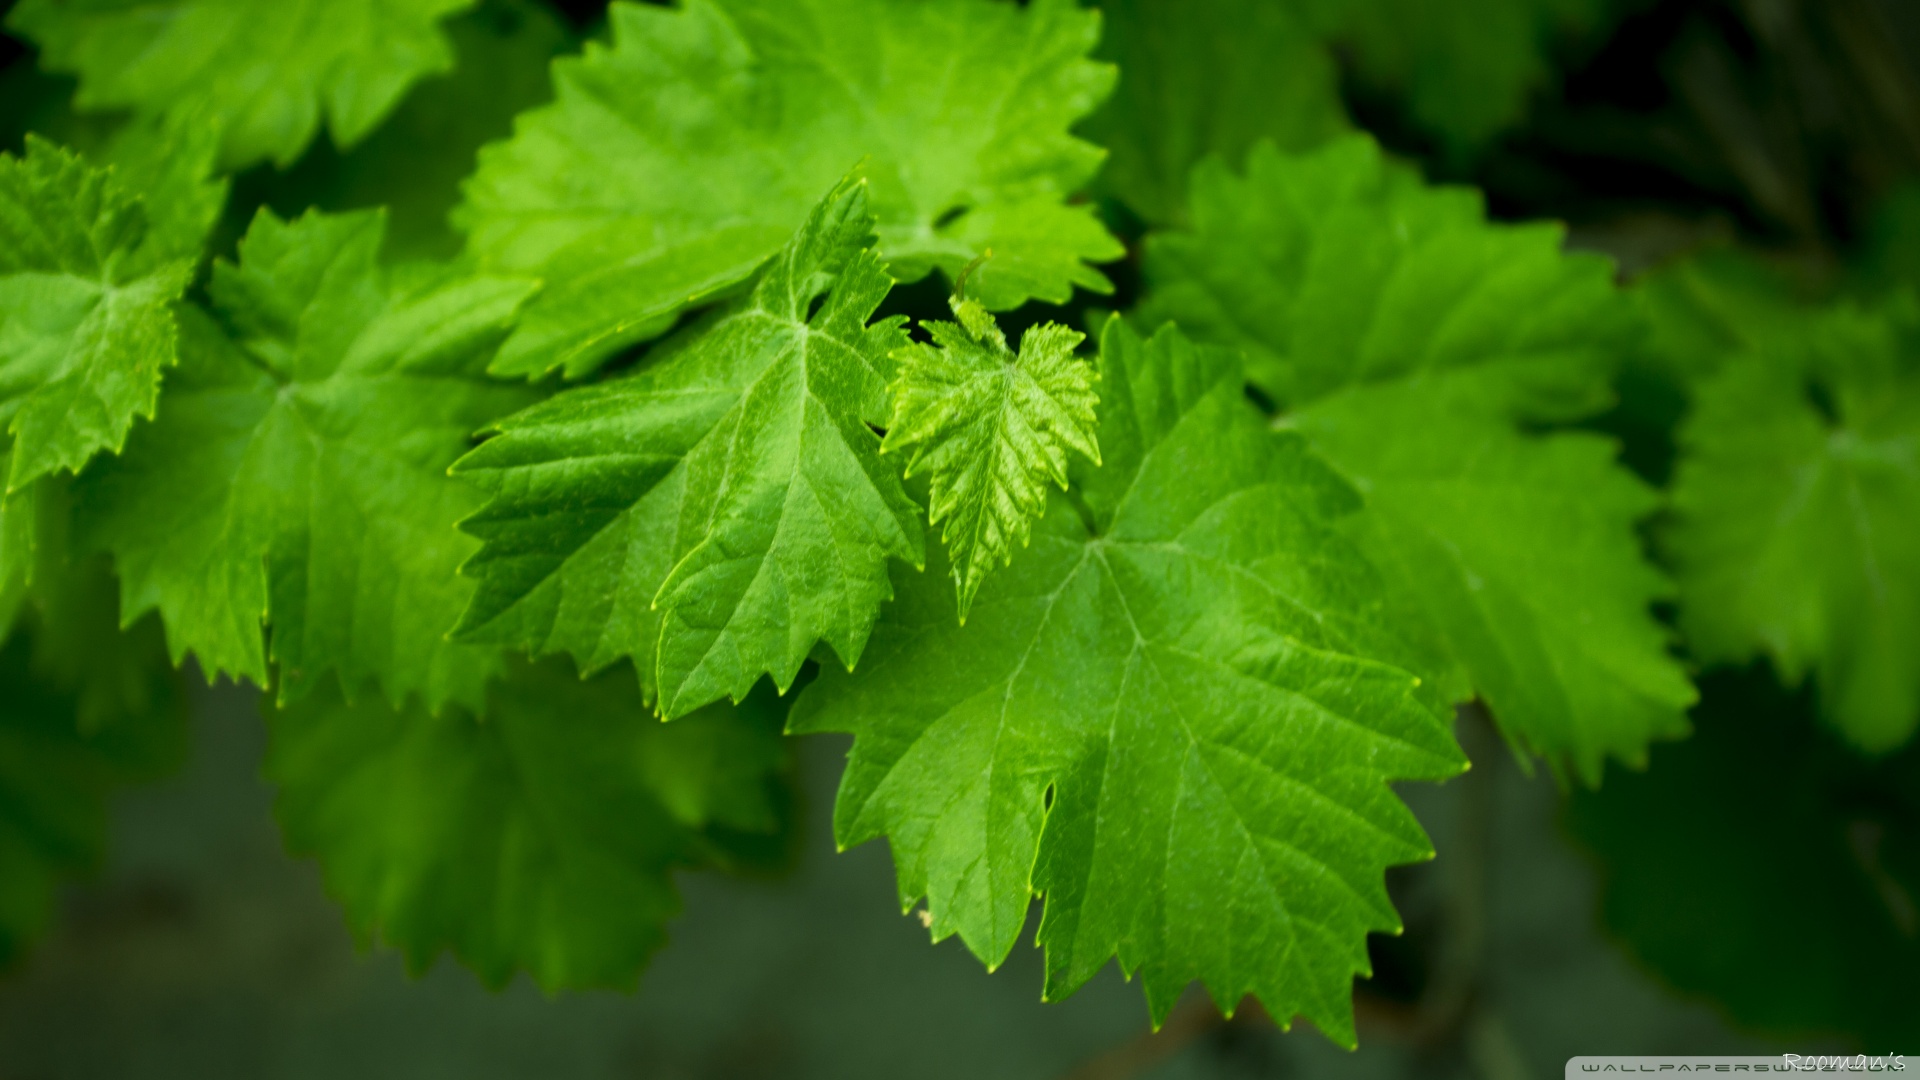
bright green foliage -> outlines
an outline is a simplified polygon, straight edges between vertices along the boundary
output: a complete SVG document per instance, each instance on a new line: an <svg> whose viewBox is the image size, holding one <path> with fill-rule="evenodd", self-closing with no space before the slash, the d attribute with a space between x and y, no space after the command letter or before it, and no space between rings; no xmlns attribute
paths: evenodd
<svg viewBox="0 0 1920 1080"><path fill-rule="evenodd" d="M1514 742L1595 783L1607 754L1639 761L1649 739L1680 734L1692 693L1647 608L1667 587L1642 556L1633 526L1654 507L1654 494L1613 462L1610 443L1585 434L1523 435L1518 423L1568 419L1604 403L1610 366L1637 341L1633 307L1616 293L1606 260L1561 254L1557 228L1489 226L1475 195L1422 187L1413 175L1385 163L1371 141L1355 138L1299 158L1256 147L1244 178L1212 163L1195 171L1192 233L1159 234L1148 245L1146 318L1174 320L1198 338L1245 348L1257 383L1282 407L1282 423L1298 430L1360 486L1371 508L1355 527L1408 614L1422 613ZM1444 687L1458 685L1446 670L1431 673Z"/></svg>
<svg viewBox="0 0 1920 1080"><path fill-rule="evenodd" d="M184 743L184 696L168 666L156 623L149 619L124 635L118 632L111 581L96 572L86 576L104 588L84 584L47 607L63 624L14 632L0 651L0 967L11 966L50 919L55 886L65 877L92 869L105 847L106 797L124 784L160 775L178 762Z"/></svg>
<svg viewBox="0 0 1920 1080"><path fill-rule="evenodd" d="M1592 34L1614 18L1623 0L1323 0L1308 0L1302 6L1326 35L1348 45L1365 80L1405 96L1410 115L1456 153L1471 150L1523 117L1528 97L1549 77L1548 48L1558 40L1578 34Z"/></svg>
<svg viewBox="0 0 1920 1080"><path fill-rule="evenodd" d="M545 652L570 651L589 672L631 654L664 715L679 716L723 696L741 699L764 672L787 689L817 642L824 639L849 667L859 658L880 604L890 596L887 560L923 561L922 511L907 495L870 426L885 423L892 351L907 343L898 318L866 324L892 284L875 253L865 180L835 187L762 274L751 292L659 346L638 374L571 390L497 425L498 435L462 460L457 471L493 492L494 500L462 526L486 543L465 569L481 583L461 626L464 637Z"/></svg>
<svg viewBox="0 0 1920 1080"><path fill-rule="evenodd" d="M396 705L417 692L433 707L451 700L474 704L499 662L493 651L445 641L472 589L455 572L473 546L453 525L480 504L477 492L445 475L474 430L531 400L526 390L487 381L483 368L532 285L511 279L473 277L422 266L385 271L376 262L384 224L378 213L306 217L288 224L263 211L242 243L239 264L217 263L210 291L220 323L196 308L185 309L182 365L171 379L159 419L135 432L123 457L103 463L78 485L80 528L86 543L114 554L128 612L161 611L175 659L190 649L210 677L223 672L266 684L268 658L278 662L282 695L293 695L334 671L353 689L373 680ZM270 652L263 637L263 622L272 627Z"/></svg>
<svg viewBox="0 0 1920 1080"><path fill-rule="evenodd" d="M1032 522L1045 510L1048 480L1066 488L1069 449L1098 465L1100 459L1095 430L1098 399L1093 366L1073 353L1085 335L1048 322L1025 332L1016 356L994 319L976 302L955 297L952 305L959 322L924 322L935 344L916 343L895 356L902 368L892 390L894 405L882 451L907 454L906 475L929 474L931 485L930 521L941 523L957 590L957 608L962 621L984 577L1027 543Z"/></svg>
<svg viewBox="0 0 1920 1080"><path fill-rule="evenodd" d="M1296 5L1265 0L1100 0L1105 29L1098 55L1117 64L1121 79L1113 97L1081 130L1112 153L1099 182L1150 223L1166 226L1185 219L1188 172L1201 160L1215 154L1237 167L1254 144L1265 138L1288 150L1309 150L1348 127L1333 58Z"/></svg>
<svg viewBox="0 0 1920 1080"><path fill-rule="evenodd" d="M1351 978L1368 970L1366 934L1400 926L1381 880L1386 866L1429 857L1428 841L1387 781L1446 778L1465 766L1442 715L1418 702L1410 675L1353 655L1335 627L1379 601L1367 570L1332 528L1331 517L1354 508L1353 494L1291 434L1271 432L1243 396L1241 366L1229 351L1196 349L1170 329L1145 342L1116 319L1102 337L1101 468L1074 470L1078 504L1056 495L1030 549L983 587L966 626L958 626L953 595L936 573L905 574L857 676L829 670L796 704L792 731L847 731L857 736L834 816L842 845L887 835L897 863L903 906L924 895L935 938L956 933L992 967L1014 946L1035 892L1047 900L1037 939L1046 949L1048 999L1071 993L1117 954L1125 971L1141 973L1154 1020L1163 1020L1188 982L1202 980L1223 1010L1254 993L1279 1020L1302 1014L1338 1041L1352 1043Z"/></svg>
<svg viewBox="0 0 1920 1080"><path fill-rule="evenodd" d="M113 168L123 187L139 193L147 221L141 256L152 261L183 259L197 264L226 204L230 184L225 177L216 176L220 133L209 123L199 118L158 117L129 120L89 156Z"/></svg>
<svg viewBox="0 0 1920 1080"><path fill-rule="evenodd" d="M513 141L484 151L462 217L483 265L541 277L548 285L500 356L496 371L533 375L563 367L571 377L592 371L625 346L660 335L691 305L741 281L783 244L829 186L857 166L872 182L882 255L895 277L913 281L937 266L951 272L988 247L995 258L975 276L975 294L990 309L1012 308L1031 298L1064 302L1075 285L1104 291L1110 286L1084 262L1116 259L1122 251L1086 208L1062 203L1098 169L1102 154L1067 131L1109 92L1113 70L1085 58L1098 36L1098 17L1065 0L1040 0L1023 7L991 0L688 0L676 10L616 1L609 10L613 42L554 65L556 103L521 117Z"/></svg>
<svg viewBox="0 0 1920 1080"><path fill-rule="evenodd" d="M268 159L283 167L297 159L316 133L324 110L335 143L346 147L366 136L417 78L452 67L452 54L436 23L474 0L21 0L5 25L37 43L44 67L80 76L76 103L84 109L130 109L141 115L203 116L222 133L221 164L233 170Z"/></svg>
<svg viewBox="0 0 1920 1080"><path fill-rule="evenodd" d="M0 418L14 442L4 486L9 494L56 470L76 470L101 450L119 451L136 416L152 416L163 370L177 360L176 324L171 308L189 283L192 261L160 258L143 243L148 222L142 205L108 170L94 168L70 152L30 137L25 158L0 154Z"/></svg>
<svg viewBox="0 0 1920 1080"><path fill-rule="evenodd" d="M1683 455L1673 497L1678 523L1669 535L1681 586L1682 624L1694 655L1707 662L1739 662L1765 652L1790 684L1816 672L1823 710L1854 744L1874 752L1900 746L1920 727L1920 453L1920 313L1907 300L1872 313L1840 309L1813 321L1804 334L1786 335L1724 359L1720 375L1698 387L1695 411L1682 432Z"/></svg>
<svg viewBox="0 0 1920 1080"><path fill-rule="evenodd" d="M1574 796L1567 817L1570 827L1605 863L1604 916L1612 932L1667 983L1686 993L1710 995L1743 1026L1794 1036L1848 1032L1868 1046L1914 1045L1920 1038L1912 973L1920 962L1920 746L1868 764L1816 722L1807 694L1791 698L1758 669L1706 675L1692 739L1656 749L1645 773L1613 770L1601 792Z"/></svg>
<svg viewBox="0 0 1920 1080"><path fill-rule="evenodd" d="M448 949L493 987L525 969L543 989L632 986L680 905L669 874L677 867L738 864L736 850L784 828L782 706L771 693L756 694L742 705L716 704L676 724L662 725L646 710L631 675L614 671L583 684L563 662L517 669L493 687L483 718L458 708L434 715L416 707L399 713L375 702L349 707L330 692L270 716L272 739L265 773L280 791L277 812L292 850L318 857L330 893L342 903L357 934L401 948L417 973Z"/></svg>

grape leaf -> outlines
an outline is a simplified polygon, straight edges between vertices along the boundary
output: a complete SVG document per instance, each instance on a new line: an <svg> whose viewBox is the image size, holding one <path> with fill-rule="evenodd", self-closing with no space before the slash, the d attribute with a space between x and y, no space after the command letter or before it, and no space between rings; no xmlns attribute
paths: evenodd
<svg viewBox="0 0 1920 1080"><path fill-rule="evenodd" d="M1646 965L1683 993L1710 995L1742 1025L1791 1036L1850 1034L1869 1046L1911 1045L1920 1038L1911 974L1920 957L1920 746L1877 763L1866 762L1818 724L1809 694L1789 695L1758 668L1705 675L1692 739L1653 750L1652 767L1642 773L1615 769L1599 792L1575 794L1567 809L1571 832L1600 856L1604 870L1604 915L1609 928Z"/></svg>
<svg viewBox="0 0 1920 1080"><path fill-rule="evenodd" d="M1097 56L1116 63L1121 77L1114 95L1080 130L1112 153L1098 183L1151 224L1168 226L1185 218L1188 173L1202 158L1218 155L1237 168L1253 144L1265 138L1288 150L1308 150L1348 128L1335 65L1321 37L1294 6L1262 0L1100 0L1106 27Z"/></svg>
<svg viewBox="0 0 1920 1080"><path fill-rule="evenodd" d="M1045 510L1047 480L1066 488L1069 449L1098 464L1095 375L1091 365L1073 354L1085 335L1050 322L1025 332L1016 356L994 319L977 302L956 296L952 305L959 322L923 321L935 345L916 343L895 355L902 368L892 388L894 407L881 452L907 454L906 477L927 471L931 481L931 522L947 521L942 536L948 548L962 621L984 577L1027 543L1032 521Z"/></svg>
<svg viewBox="0 0 1920 1080"><path fill-rule="evenodd" d="M1907 299L1873 311L1838 308L1815 318L1803 333L1781 335L1721 360L1719 374L1697 387L1695 410L1680 433L1683 452L1673 495L1676 522L1668 535L1681 589L1682 624L1692 651L1705 662L1740 662L1765 652L1790 684L1816 673L1823 710L1859 748L1885 752L1910 740L1920 719L1920 489L1920 314Z"/></svg>
<svg viewBox="0 0 1920 1080"><path fill-rule="evenodd" d="M1025 6L970 0L688 0L676 9L617 2L608 9L613 41L554 65L555 104L521 116L513 140L484 150L460 217L484 266L541 277L548 284L502 352L496 371L532 375L563 367L570 377L589 373L626 346L658 336L687 308L740 282L784 243L826 189L857 165L872 182L882 253L895 277L913 281L937 266L951 273L987 247L996 257L975 276L975 295L992 310L1014 308L1030 298L1064 302L1075 285L1106 292L1111 286L1085 262L1116 259L1123 251L1086 208L1062 203L1097 171L1101 152L1066 131L1109 92L1113 69L1085 58L1098 35L1098 17L1065 0L1040 0Z"/></svg>
<svg viewBox="0 0 1920 1080"><path fill-rule="evenodd" d="M241 244L239 264L216 263L210 294L223 326L197 308L183 309L183 357L157 421L136 431L124 454L82 477L76 496L82 542L114 554L128 612L161 611L175 659L191 649L209 676L225 673L266 684L268 658L279 662L282 694L295 696L331 670L353 690L372 680L396 703L417 692L434 708L449 700L478 705L482 684L499 667L495 651L446 642L471 590L456 570L473 545L453 525L479 504L479 493L445 475L474 430L533 399L527 389L487 381L482 368L532 286L525 281L465 275L423 266L385 271L376 264L384 222L379 213L307 216L288 224L263 211ZM263 621L272 627L271 653L263 639Z"/></svg>
<svg viewBox="0 0 1920 1080"><path fill-rule="evenodd" d="M474 0L174 0L22 0L7 18L6 27L36 42L45 68L80 76L76 105L87 110L125 109L148 115L169 113L207 116L222 134L221 164L232 171L267 159L284 168L298 158L316 133L324 111L335 144L349 147L373 129L417 78L452 68L453 55L436 23Z"/></svg>
<svg viewBox="0 0 1920 1080"><path fill-rule="evenodd" d="M1574 37L1596 38L1627 5L1620 0L1422 0L1309 0L1302 10L1328 38L1347 46L1364 81L1405 96L1412 119L1437 136L1455 155L1471 151L1524 116L1528 96L1551 77L1548 47Z"/></svg>
<svg viewBox="0 0 1920 1080"><path fill-rule="evenodd" d="M772 693L754 694L744 705L716 704L673 725L661 724L646 710L631 676L613 671L585 684L563 663L518 668L493 687L484 717L453 708L437 716L416 707L399 713L375 702L350 707L329 693L272 714L266 776L279 787L277 814L293 852L318 857L329 892L341 902L357 934L399 947L415 972L425 971L442 950L450 950L493 988L525 969L544 990L632 986L680 905L669 872L680 867L734 864L734 833L771 834L783 829L781 703Z"/></svg>
<svg viewBox="0 0 1920 1080"><path fill-rule="evenodd" d="M105 847L106 798L123 785L159 776L177 765L184 749L185 699L167 662L158 627L151 618L120 634L111 579L97 563L76 574L68 590L8 638L0 653L0 969L17 962L51 918L55 889L61 880L96 866Z"/></svg>
<svg viewBox="0 0 1920 1080"><path fill-rule="evenodd" d="M1150 288L1142 318L1175 321L1196 337L1246 349L1257 384L1281 406L1282 418L1359 485L1371 508L1355 525L1407 618L1426 621L1517 745L1593 784L1607 754L1640 761L1648 740L1682 734L1692 693L1647 608L1669 588L1643 557L1633 525L1656 506L1652 492L1613 462L1612 445L1586 433L1524 434L1520 426L1576 418L1605 404L1610 366L1636 346L1639 327L1632 304L1617 293L1605 259L1561 254L1557 228L1490 226L1470 192L1424 188L1413 175L1385 163L1371 141L1355 137L1300 157L1256 147L1244 178L1213 162L1195 170L1192 231L1150 237L1145 269ZM1424 670L1436 683L1459 688L1457 673Z"/></svg>
<svg viewBox="0 0 1920 1080"><path fill-rule="evenodd" d="M218 175L219 132L202 117L186 115L132 119L119 127L97 150L88 151L88 157L112 167L123 186L141 192L147 221L141 256L152 261L184 259L198 265L225 207L230 186L228 178Z"/></svg>
<svg viewBox="0 0 1920 1080"><path fill-rule="evenodd" d="M1056 494L1029 550L984 585L964 628L940 574L904 573L857 677L829 669L797 701L790 730L851 732L856 738L834 814L841 845L889 836L904 907L924 895L935 939L956 933L991 967L1003 961L1021 931L1033 893L1046 897L1037 940L1046 950L1048 999L1071 993L1117 953L1124 970L1140 972L1156 1024L1195 978L1229 1011L1251 992L1283 1023L1297 1013L1351 1045L1351 977L1368 970L1366 933L1399 929L1381 877L1386 866L1430 857L1427 839L1387 781L1446 778L1465 766L1442 713L1418 701L1412 676L1352 654L1335 613L1377 608L1377 583L1332 527L1331 518L1356 506L1351 492L1290 433L1270 432L1242 394L1243 371L1231 352L1195 349L1170 328L1145 341L1116 319L1102 335L1101 468L1074 468L1079 504Z"/></svg>
<svg viewBox="0 0 1920 1080"><path fill-rule="evenodd" d="M874 251L866 181L845 181L832 191L766 269L751 292L655 349L649 366L631 376L570 390L496 425L497 435L461 460L455 471L493 493L487 507L462 525L485 543L465 568L480 584L461 626L462 637L543 652L568 651L590 672L631 654L664 715L675 718L724 695L739 700L765 671L785 691L818 640L826 640L848 666L857 660L889 588L886 560L923 561L922 513L880 454L880 439L869 426L885 423L891 351L907 343L899 317L866 324L892 284Z"/></svg>
<svg viewBox="0 0 1920 1080"><path fill-rule="evenodd" d="M152 417L163 369L177 360L176 326L171 307L188 285L193 261L155 257L143 243L147 222L142 204L105 169L94 168L70 152L31 136L23 159L0 153L0 417L14 441L5 487L11 493L56 470L77 470L100 450L119 451L136 416Z"/></svg>

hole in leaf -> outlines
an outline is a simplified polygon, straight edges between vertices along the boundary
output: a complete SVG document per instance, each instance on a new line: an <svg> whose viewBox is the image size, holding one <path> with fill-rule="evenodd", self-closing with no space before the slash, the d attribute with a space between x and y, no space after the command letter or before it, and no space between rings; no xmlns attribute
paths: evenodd
<svg viewBox="0 0 1920 1080"><path fill-rule="evenodd" d="M935 218L932 224L936 231L944 229L956 222L970 209L963 205L958 205L948 209Z"/></svg>

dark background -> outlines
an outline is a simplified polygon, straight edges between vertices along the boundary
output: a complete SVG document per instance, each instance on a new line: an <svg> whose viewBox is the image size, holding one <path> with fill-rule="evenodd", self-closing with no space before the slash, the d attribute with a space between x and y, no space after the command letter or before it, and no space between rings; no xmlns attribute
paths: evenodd
<svg viewBox="0 0 1920 1080"><path fill-rule="evenodd" d="M1771 1042L1735 1033L1711 1006L1669 993L1604 939L1595 916L1595 870L1558 830L1560 796L1548 777L1522 777L1505 749L1471 716L1462 732L1485 766L1448 785L1403 788L1445 859L1392 873L1409 944L1381 955L1380 976L1360 999L1360 1051L1349 1054L1305 1026L1287 1035L1255 1016L1222 1023L1203 1000L1189 999L1159 1036L1148 1037L1144 999L1111 969L1065 1003L1041 1004L1039 952L1024 945L993 975L953 940L931 947L919 922L894 907L891 859L879 843L835 855L825 815L846 745L833 737L801 741L805 848L792 876L768 883L686 874L686 912L634 995L592 993L546 998L524 978L497 996L449 959L415 982L393 952L356 949L310 862L289 860L270 814L272 793L257 776L264 740L255 691L226 687L197 693L193 757L181 776L118 801L109 865L95 882L71 890L62 922L24 969L0 984L0 1079L80 1078L382 1080L817 1078L821 1080L1006 1078L1301 1078L1478 1077L1505 1080L1557 1075L1566 1057L1584 1053L1767 1053L1823 1046L1819 1041ZM1427 951L1474 992L1462 1016L1437 1037L1422 1034L1412 998L1438 980L1419 957ZM1464 957L1439 954L1480 940Z"/></svg>

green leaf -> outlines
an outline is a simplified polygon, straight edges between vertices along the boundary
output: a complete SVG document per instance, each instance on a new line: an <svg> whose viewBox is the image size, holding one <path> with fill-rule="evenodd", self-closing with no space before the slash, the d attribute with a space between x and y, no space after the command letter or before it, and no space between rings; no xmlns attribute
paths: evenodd
<svg viewBox="0 0 1920 1080"><path fill-rule="evenodd" d="M482 686L500 663L494 651L445 641L472 591L456 570L474 546L453 525L480 504L479 494L445 473L476 429L532 400L527 389L487 381L483 368L532 286L524 281L459 274L422 266L385 271L375 262L384 227L381 214L309 215L289 225L263 211L241 245L239 264L217 263L210 292L221 323L196 308L183 309L183 357L158 420L137 430L123 456L89 472L77 486L79 529L86 544L114 554L128 612L161 611L175 659L192 650L209 677L224 673L266 684L268 658L279 663L282 695L296 696L328 672L337 672L352 692L371 680L396 704L418 692L435 708L449 700L478 705ZM263 622L272 628L270 653L263 637Z"/></svg>
<svg viewBox="0 0 1920 1080"><path fill-rule="evenodd" d="M591 372L625 347L663 334L686 309L744 280L785 242L827 188L857 165L871 181L882 254L896 278L913 281L937 266L951 273L988 247L996 256L975 278L975 293L989 309L1011 309L1032 298L1064 303L1075 285L1106 292L1111 286L1085 262L1116 259L1123 251L1086 208L1062 202L1097 171L1101 153L1067 133L1111 88L1112 68L1085 59L1098 34L1098 17L1065 0L1039 0L1026 6L971 0L688 0L676 9L617 2L608 9L613 42L554 65L555 104L521 116L513 140L484 150L461 216L483 266L541 277L548 285L500 356L496 371L534 375L563 367L571 378Z"/></svg>
<svg viewBox="0 0 1920 1080"><path fill-rule="evenodd" d="M1683 454L1673 493L1676 522L1668 537L1681 584L1682 625L1693 653L1705 662L1737 662L1765 653L1791 685L1815 673L1823 711L1859 748L1885 752L1910 740L1920 719L1920 477L1920 312L1906 299L1871 312L1840 308L1811 320L1805 332L1780 336L1722 359L1720 375L1698 387L1694 411L1682 431Z"/></svg>
<svg viewBox="0 0 1920 1080"><path fill-rule="evenodd" d="M371 131L418 78L452 67L452 53L436 23L474 0L168 0L22 0L7 18L6 27L36 42L45 68L80 76L76 105L91 110L127 109L142 115L200 115L208 118L222 134L221 164L232 171L267 159L284 168L298 158L317 132L324 110L335 144L349 147Z"/></svg>
<svg viewBox="0 0 1920 1080"><path fill-rule="evenodd" d="M1243 396L1241 366L1229 351L1196 349L1170 329L1145 342L1115 319L1101 341L1103 467L1075 470L1081 507L1055 495L1030 549L983 587L964 628L941 575L904 573L857 678L829 669L797 702L790 730L856 735L834 816L842 846L886 835L895 856L903 908L924 895L935 939L956 933L991 967L1013 948L1035 893L1046 897L1037 941L1046 948L1047 998L1070 994L1117 954L1124 971L1140 973L1156 1023L1196 978L1228 1012L1251 992L1282 1022L1299 1013L1342 1042L1352 1043L1351 978L1368 970L1366 934L1400 927L1381 880L1386 866L1430 857L1427 839L1388 781L1448 778L1466 765L1441 714L1418 701L1412 676L1352 654L1344 617L1379 607L1378 586L1332 524L1355 505L1352 493L1291 434L1271 432Z"/></svg>
<svg viewBox="0 0 1920 1080"><path fill-rule="evenodd" d="M1709 995L1741 1025L1791 1037L1847 1035L1868 1046L1913 1045L1920 1037L1911 976L1920 955L1920 746L1878 763L1865 762L1817 724L1809 697L1786 695L1762 670L1707 675L1692 739L1653 750L1652 768L1641 774L1615 769L1600 792L1575 794L1566 817L1572 833L1600 856L1604 869L1604 917L1613 934L1668 984L1689 995Z"/></svg>
<svg viewBox="0 0 1920 1080"><path fill-rule="evenodd" d="M152 417L163 369L177 360L176 328L172 308L190 280L193 261L157 258L143 243L148 223L141 201L123 188L109 170L94 168L70 152L30 136L24 159L0 153L0 418L15 441L4 486L9 494L56 470L76 471L102 449L118 453L136 417Z"/></svg>
<svg viewBox="0 0 1920 1080"><path fill-rule="evenodd" d="M184 749L185 697L167 663L157 626L151 619L119 634L111 580L94 564L47 613L60 621L57 628L35 616L31 629L13 633L0 651L0 967L12 966L51 919L55 889L64 878L93 869L104 853L108 796L123 785L159 776L177 765Z"/></svg>
<svg viewBox="0 0 1920 1080"><path fill-rule="evenodd" d="M1202 159L1217 155L1237 168L1256 141L1271 140L1285 150L1309 150L1348 128L1335 64L1322 39L1292 5L1264 0L1100 0L1106 28L1097 56L1116 63L1121 78L1114 96L1079 130L1112 153L1099 183L1152 225L1169 225L1185 219L1188 172Z"/></svg>
<svg viewBox="0 0 1920 1080"><path fill-rule="evenodd" d="M329 892L342 904L357 935L399 947L416 973L426 970L442 950L450 950L493 988L524 970L545 990L632 986L680 906L670 872L683 867L735 865L738 834L773 834L784 828L782 705L770 691L756 694L741 706L714 705L674 725L659 724L644 707L631 676L615 671L583 684L563 662L517 670L493 687L484 717L453 708L436 716L416 707L397 713L378 703L347 706L330 692L269 716L272 738L265 773L279 789L277 812L292 851L318 858Z"/></svg>
<svg viewBox="0 0 1920 1080"><path fill-rule="evenodd" d="M1050 322L1026 330L1016 356L992 316L976 302L955 297L952 306L960 322L921 322L936 344L914 344L895 355L902 368L892 388L894 407L881 452L908 454L905 475L927 472L931 479L931 522L947 522L943 532L956 586L959 617L963 619L983 579L1027 544L1032 522L1045 510L1049 479L1065 490L1070 449L1098 465L1096 376L1091 364L1073 354L1085 335Z"/></svg>
<svg viewBox="0 0 1920 1080"><path fill-rule="evenodd" d="M202 117L135 118L122 126L90 157L112 166L124 186L142 192L148 221L142 255L153 261L183 259L198 265L226 205L230 182L218 173L219 132Z"/></svg>
<svg viewBox="0 0 1920 1080"><path fill-rule="evenodd" d="M1573 38L1595 39L1629 3L1620 0L1412 0L1310 0L1303 7L1308 17L1330 38L1347 47L1364 81L1402 95L1415 122L1434 134L1456 155L1471 151L1524 117L1529 97L1553 76L1549 49Z"/></svg>
<svg viewBox="0 0 1920 1080"><path fill-rule="evenodd" d="M462 524L486 543L465 568L480 584L461 626L463 638L544 652L568 651L590 672L632 655L649 696L670 719L726 695L739 700L766 671L784 692L817 642L824 639L849 667L860 656L879 605L890 596L887 559L923 561L922 513L880 454L880 439L869 426L886 422L889 352L907 343L898 318L866 324L892 284L874 252L866 181L847 181L828 195L746 295L655 349L648 367L631 376L569 391L496 425L499 434L462 460L456 471L494 494L485 509Z"/></svg>
<svg viewBox="0 0 1920 1080"><path fill-rule="evenodd" d="M1150 288L1142 317L1174 320L1197 338L1244 348L1257 384L1281 406L1281 424L1297 429L1362 489L1370 507L1354 529L1387 578L1398 610L1430 628L1517 745L1595 783L1606 754L1638 762L1649 740L1682 734L1692 692L1648 609L1668 588L1642 555L1634 524L1656 506L1652 492L1614 462L1612 445L1589 434L1526 434L1538 423L1576 418L1606 404L1611 366L1636 347L1640 325L1602 258L1564 255L1557 227L1490 225L1469 191L1426 188L1360 137L1297 158L1256 147L1244 178L1213 162L1195 170L1193 231L1150 237L1145 269ZM1466 689L1445 663L1421 672L1455 693Z"/></svg>

